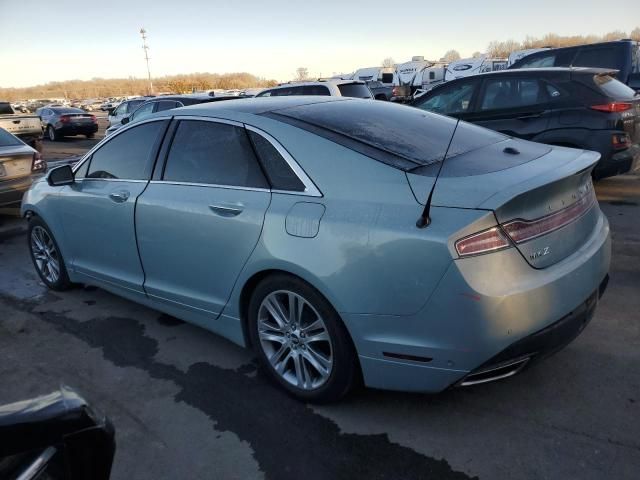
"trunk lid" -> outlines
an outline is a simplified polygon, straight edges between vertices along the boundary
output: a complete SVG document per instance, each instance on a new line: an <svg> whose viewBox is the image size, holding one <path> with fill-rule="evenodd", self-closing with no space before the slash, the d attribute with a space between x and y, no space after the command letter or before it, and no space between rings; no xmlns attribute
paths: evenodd
<svg viewBox="0 0 640 480"><path fill-rule="evenodd" d="M589 239L599 220L600 215L591 180L591 171L600 157L598 153L560 147L555 147L514 139L507 140L461 154L447 160L444 165L433 194L432 205L437 206L492 210L498 222L511 237L511 241L533 268L544 268L555 264L573 253ZM415 191L426 182L418 179L416 174L407 176L417 198L427 198ZM455 136L450 152L456 153Z"/></svg>
<svg viewBox="0 0 640 480"><path fill-rule="evenodd" d="M33 152L29 147L21 146L8 146L6 147L0 147L0 181L17 179L18 178L28 177L31 173L33 160Z"/></svg>

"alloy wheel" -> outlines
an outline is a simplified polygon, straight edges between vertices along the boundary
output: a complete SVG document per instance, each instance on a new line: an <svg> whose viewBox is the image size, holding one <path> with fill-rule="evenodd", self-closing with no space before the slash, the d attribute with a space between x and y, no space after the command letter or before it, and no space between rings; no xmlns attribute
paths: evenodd
<svg viewBox="0 0 640 480"><path fill-rule="evenodd" d="M53 284L57 282L60 277L60 265L58 252L52 239L48 232L43 227L35 226L31 232L30 244L34 260L37 268L41 274L49 283Z"/></svg>
<svg viewBox="0 0 640 480"><path fill-rule="evenodd" d="M332 342L324 320L315 308L299 294L285 290L280 290L271 293L264 298L258 310L258 335L263 352L276 373L288 383L303 390L312 390L318 388L327 382L332 372L334 363Z"/></svg>

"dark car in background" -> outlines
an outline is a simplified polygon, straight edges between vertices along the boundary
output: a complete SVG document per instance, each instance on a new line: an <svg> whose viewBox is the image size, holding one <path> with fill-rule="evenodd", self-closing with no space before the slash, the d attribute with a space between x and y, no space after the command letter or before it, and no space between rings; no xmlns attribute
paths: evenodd
<svg viewBox="0 0 640 480"><path fill-rule="evenodd" d="M124 117L118 123L114 123L105 131L105 136L108 136L126 124L144 119L154 113L181 107L204 103L243 98L238 96L212 96L208 94L189 94L185 95L166 95L149 99L142 103L129 115Z"/></svg>
<svg viewBox="0 0 640 480"><path fill-rule="evenodd" d="M47 165L38 152L15 136L0 127L0 210L19 207L23 194L30 187L34 180L47 170Z"/></svg>
<svg viewBox="0 0 640 480"><path fill-rule="evenodd" d="M89 138L93 138L98 129L97 118L81 109L69 107L41 107L35 113L40 117L43 128L47 137L51 141L57 141L66 136L83 135Z"/></svg>
<svg viewBox="0 0 640 480"><path fill-rule="evenodd" d="M594 171L594 178L601 178L627 172L638 167L640 160L640 98L633 90L614 78L614 72L605 69L585 68L547 68L498 71L454 80L435 88L415 101L412 106L422 109L455 117L508 135L542 143L595 151L602 155Z"/></svg>
<svg viewBox="0 0 640 480"><path fill-rule="evenodd" d="M605 42L544 50L527 55L509 67L511 69L557 67L590 67L612 69L617 70L616 78L635 90L640 92L640 42L629 40L619 40L621 41Z"/></svg>
<svg viewBox="0 0 640 480"><path fill-rule="evenodd" d="M362 81L335 79L322 79L317 81L291 82L279 85L279 86L264 90L256 95L256 97L297 96L301 95L347 97L355 98L372 99L372 94L366 83Z"/></svg>

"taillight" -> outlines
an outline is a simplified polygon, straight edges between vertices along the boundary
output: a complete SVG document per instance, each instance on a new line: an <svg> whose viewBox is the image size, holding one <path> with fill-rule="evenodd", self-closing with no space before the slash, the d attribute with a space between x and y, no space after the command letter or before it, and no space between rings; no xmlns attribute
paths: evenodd
<svg viewBox="0 0 640 480"><path fill-rule="evenodd" d="M463 238L455 242L455 247L457 252L461 257L492 252L506 248L510 246L510 242L499 227L493 227L488 229Z"/></svg>
<svg viewBox="0 0 640 480"><path fill-rule="evenodd" d="M575 203L559 211L535 220L514 220L502 225L503 229L516 244L522 243L552 232L561 228L576 220L586 213L592 206L595 202L595 196L592 188L588 193Z"/></svg>
<svg viewBox="0 0 640 480"><path fill-rule="evenodd" d="M47 164L45 160L44 160L39 152L35 152L33 155L32 164L32 170L33 172L42 171L46 170L47 166Z"/></svg>
<svg viewBox="0 0 640 480"><path fill-rule="evenodd" d="M607 104L594 105L590 107L593 111L594 110L611 113L621 112L629 110L633 107L633 103L621 102L612 102Z"/></svg>
<svg viewBox="0 0 640 480"><path fill-rule="evenodd" d="M97 123L97 119L95 115L91 115L91 119L93 123Z"/></svg>
<svg viewBox="0 0 640 480"><path fill-rule="evenodd" d="M393 87L392 90L392 94L393 96L397 96L398 92L398 91L397 87Z"/></svg>
<svg viewBox="0 0 640 480"><path fill-rule="evenodd" d="M631 137L626 133L621 134L612 134L612 145L615 150L622 150L631 147Z"/></svg>
<svg viewBox="0 0 640 480"><path fill-rule="evenodd" d="M62 123L68 123L70 121L70 117L65 115L64 115L60 117L59 121Z"/></svg>

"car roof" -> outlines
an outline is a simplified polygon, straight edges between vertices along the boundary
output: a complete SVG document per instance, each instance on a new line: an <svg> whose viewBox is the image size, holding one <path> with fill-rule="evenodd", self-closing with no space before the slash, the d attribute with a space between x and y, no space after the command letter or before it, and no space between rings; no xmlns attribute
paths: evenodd
<svg viewBox="0 0 640 480"><path fill-rule="evenodd" d="M434 89L454 82L477 77L507 75L521 75L535 73L543 74L546 73L554 73L563 72L585 74L592 74L596 75L601 74L614 73L618 71L615 69L588 67L543 67L541 68L531 68L507 69L481 73L459 78L440 84L436 87Z"/></svg>
<svg viewBox="0 0 640 480"><path fill-rule="evenodd" d="M177 112L186 113L192 110L196 110L205 115L209 114L214 115L223 111L254 114L261 114L299 106L320 103L340 101L352 101L355 99L348 97L316 96L302 96L262 97L241 98L219 102L215 102L198 104L171 110L175 114Z"/></svg>

